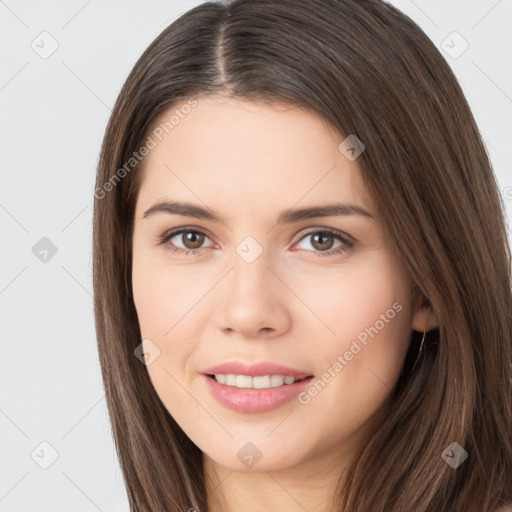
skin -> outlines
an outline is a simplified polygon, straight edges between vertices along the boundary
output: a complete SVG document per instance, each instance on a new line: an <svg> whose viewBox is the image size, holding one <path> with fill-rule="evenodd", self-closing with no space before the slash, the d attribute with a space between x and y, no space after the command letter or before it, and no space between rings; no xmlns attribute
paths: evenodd
<svg viewBox="0 0 512 512"><path fill-rule="evenodd" d="M438 326L434 312L413 300L411 280L388 244L379 217L363 183L357 159L352 162L337 149L344 138L314 113L284 104L263 104L210 95L198 99L198 104L147 155L144 165L145 173L137 199L133 241L133 293L143 340L148 338L161 352L147 368L153 386L171 415L204 454L205 475L212 490L208 498L211 511L327 511L339 477L382 416L402 367L412 329L421 332ZM307 405L296 399L270 412L255 414L228 410L210 395L200 371L227 360L270 361L300 369L320 378L367 328L374 325L395 303L402 308L347 364ZM331 216L304 220L287 225L275 225L279 214L286 210L342 202L363 207L373 218L356 215ZM185 201L214 210L225 223L160 212L144 218L144 212L161 200ZM235 252L246 236L252 236L264 251L250 264ZM250 440L263 455L252 468L245 467L236 454ZM162 245L158 239L172 229L183 227L205 234L202 244L179 233ZM356 240L352 247L336 236L314 237L328 227ZM156 122L165 121L179 105L175 105ZM185 249L199 247L197 254L185 254ZM168 248L173 245L184 252L171 252ZM341 245L347 250L335 255Z"/></svg>

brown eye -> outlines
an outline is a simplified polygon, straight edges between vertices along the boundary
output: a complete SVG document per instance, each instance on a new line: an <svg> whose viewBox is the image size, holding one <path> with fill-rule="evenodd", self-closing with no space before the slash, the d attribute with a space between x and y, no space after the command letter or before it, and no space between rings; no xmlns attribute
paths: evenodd
<svg viewBox="0 0 512 512"><path fill-rule="evenodd" d="M205 234L193 231L183 231L182 234L182 240L185 248L190 249L199 249L204 242Z"/></svg>
<svg viewBox="0 0 512 512"><path fill-rule="evenodd" d="M181 228L164 234L159 239L159 243L172 252L191 254L195 254L201 252L203 248L207 248L209 246L204 246L205 240L210 240L206 234L198 230ZM210 243L210 247L214 245Z"/></svg>
<svg viewBox="0 0 512 512"><path fill-rule="evenodd" d="M316 256L329 256L340 255L355 247L356 243L354 239L336 230L326 229L321 230L311 231L309 233L305 234L299 242L299 249L305 250L312 253ZM306 242L309 242L306 247L300 245Z"/></svg>
<svg viewBox="0 0 512 512"><path fill-rule="evenodd" d="M311 235L312 246L321 251L327 250L331 249L334 243L334 238L332 235L325 233L318 233Z"/></svg>

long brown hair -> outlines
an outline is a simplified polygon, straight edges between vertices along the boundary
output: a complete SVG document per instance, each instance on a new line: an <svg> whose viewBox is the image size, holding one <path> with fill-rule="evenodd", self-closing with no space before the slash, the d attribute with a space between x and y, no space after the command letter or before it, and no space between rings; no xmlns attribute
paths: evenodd
<svg viewBox="0 0 512 512"><path fill-rule="evenodd" d="M221 3L207 2L187 12L163 31L140 57L119 94L102 145L95 192L93 266L97 341L110 419L132 512L208 510L201 452L176 423L155 394L146 369L133 354L142 341L132 294L131 269L133 218L143 162L133 156L143 144L156 117L179 102L218 92L249 100L289 102L319 114L343 135L356 134L367 148L358 160L367 189L376 205L391 244L409 272L419 296L437 312L440 327L427 336L427 349L411 370L409 353L385 419L341 482L333 509L348 512L492 512L512 500L512 321L511 260L503 206L491 164L474 119L455 76L435 46L415 23L390 5L377 0L237 0ZM441 456L454 441L467 451L470 457L454 471ZM417 357L417 333L412 333L410 353Z"/></svg>

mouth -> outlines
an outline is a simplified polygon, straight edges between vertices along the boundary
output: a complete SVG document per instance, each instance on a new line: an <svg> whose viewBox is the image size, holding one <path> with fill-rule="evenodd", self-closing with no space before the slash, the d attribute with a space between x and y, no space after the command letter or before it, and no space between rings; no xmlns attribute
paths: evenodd
<svg viewBox="0 0 512 512"><path fill-rule="evenodd" d="M251 376L240 374L203 374L203 379L212 397L225 407L240 413L265 413L279 408L292 401L309 387L314 378L312 375L298 377L282 375L261 375Z"/></svg>
<svg viewBox="0 0 512 512"><path fill-rule="evenodd" d="M218 383L223 385L240 389L267 389L285 386L289 386L303 381L307 379L311 379L314 376L310 375L305 377L298 377L282 375L270 375L254 376L231 374L207 374L207 377L214 380Z"/></svg>
<svg viewBox="0 0 512 512"><path fill-rule="evenodd" d="M278 408L291 401L307 389L314 377L311 372L269 361L251 362L240 360L231 360L205 369L201 372L205 383L212 397L224 406L240 413L264 413Z"/></svg>

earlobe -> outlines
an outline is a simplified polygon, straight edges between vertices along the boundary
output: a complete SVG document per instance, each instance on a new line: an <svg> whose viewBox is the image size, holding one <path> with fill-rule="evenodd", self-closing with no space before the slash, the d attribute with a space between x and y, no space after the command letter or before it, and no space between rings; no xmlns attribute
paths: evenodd
<svg viewBox="0 0 512 512"><path fill-rule="evenodd" d="M413 316L412 321L412 329L418 332L427 332L431 330L439 327L439 320L437 315L430 305L423 305L417 309Z"/></svg>

